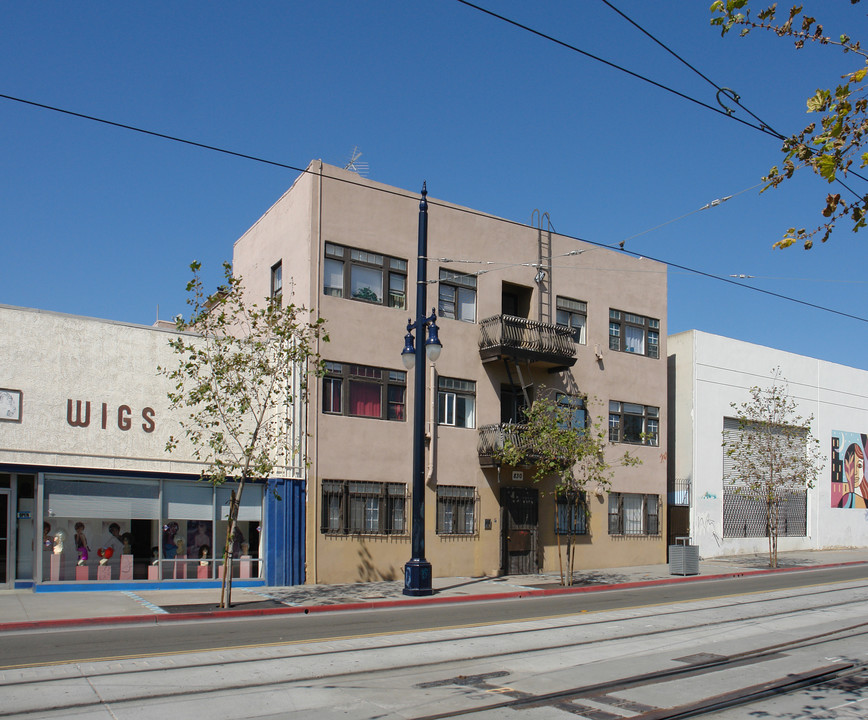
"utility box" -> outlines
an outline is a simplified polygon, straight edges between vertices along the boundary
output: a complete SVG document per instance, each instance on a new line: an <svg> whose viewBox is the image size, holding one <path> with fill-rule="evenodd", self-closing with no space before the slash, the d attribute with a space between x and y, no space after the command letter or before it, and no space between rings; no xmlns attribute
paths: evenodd
<svg viewBox="0 0 868 720"><path fill-rule="evenodd" d="M676 537L675 544L669 546L669 562L671 575L695 575L699 574L699 549L698 545L691 545L689 537Z"/></svg>

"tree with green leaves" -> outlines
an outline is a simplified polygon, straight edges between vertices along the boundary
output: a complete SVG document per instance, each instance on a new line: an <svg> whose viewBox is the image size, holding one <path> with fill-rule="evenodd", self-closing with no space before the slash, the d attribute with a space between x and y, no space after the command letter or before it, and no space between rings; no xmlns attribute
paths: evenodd
<svg viewBox="0 0 868 720"><path fill-rule="evenodd" d="M810 428L814 416L804 417L797 414L797 401L790 395L787 381L780 377L780 368L773 370L775 381L768 387L752 386L749 391L751 399L740 404L732 403L731 407L736 411L737 428L723 430L723 447L731 469L725 481L734 485L736 492L761 505L765 513L770 567L777 567L778 535L783 521L782 506L786 499L813 487L819 472L820 457L819 442L812 434Z"/></svg>
<svg viewBox="0 0 868 720"><path fill-rule="evenodd" d="M818 115L818 122L811 122L801 131L784 139L782 150L784 159L781 167L772 167L764 180L767 184L762 190L777 186L794 175L797 170L806 167L830 183L838 183L845 191L845 197L840 192L828 193L822 213L825 220L812 230L790 227L775 247L786 248L799 241L809 250L818 235L823 243L828 240L838 221L849 217L854 233L865 228L868 209L868 193L849 187L845 182L851 175L865 181L858 169L868 167L868 153L864 150L868 135L868 98L865 81L868 70L868 54L861 47L860 42L843 33L836 38L825 35L823 26L800 5L794 6L780 17L775 3L762 9L752 18L748 0L716 0L711 4L712 24L720 27L722 36L739 27L741 37L755 30L790 38L799 50L809 43L838 48L843 52L857 56L854 70L842 76L843 82L827 89L818 89L815 94L807 99L807 111ZM861 0L850 0L853 5Z"/></svg>
<svg viewBox="0 0 868 720"><path fill-rule="evenodd" d="M223 579L219 607L231 606L233 543L236 536L238 513L246 482L268 480L276 469L289 467L301 450L289 441L295 407L304 407L309 373L322 373L322 362L317 349L319 340L327 341L323 319L314 318L307 309L285 301L280 295L265 300L263 304L251 303L240 278L234 277L230 263L224 263L225 284L212 294L206 293L200 274L200 262L191 263L193 276L187 286L190 318L177 317L176 328L185 333L169 341L179 362L176 367L158 369L174 383L168 395L171 409L179 411L179 424L195 458L203 464L202 479L218 486L229 481L237 484L230 494L226 540L223 552ZM165 447L170 453L178 448L181 439L172 434Z"/></svg>
<svg viewBox="0 0 868 720"><path fill-rule="evenodd" d="M566 531L566 572L564 566L561 532L557 532L559 565L562 586L572 586L575 561L575 537L586 527L588 509L584 499L587 488L591 488L595 491L609 488L616 467L637 465L641 462L627 451L616 459L607 459L608 434L607 427L600 421L588 421L587 400L543 389L539 396L525 413L526 421L506 434L503 446L497 453L498 461L513 466L533 466L533 479L537 482L553 477L555 485L554 499L557 530ZM559 496L567 503L557 503Z"/></svg>

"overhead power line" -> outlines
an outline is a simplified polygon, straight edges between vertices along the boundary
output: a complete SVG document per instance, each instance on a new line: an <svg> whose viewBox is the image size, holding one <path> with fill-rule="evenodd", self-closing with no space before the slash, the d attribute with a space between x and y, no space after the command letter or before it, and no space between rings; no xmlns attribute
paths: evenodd
<svg viewBox="0 0 868 720"><path fill-rule="evenodd" d="M301 173L319 174L304 168L182 138L133 126L0 93L0 98L38 108L114 127L235 157L295 171ZM740 287L756 292L859 321L868 323L868 319L777 293L765 290L724 277L698 270L670 261L657 259L634 251L623 249L619 251L638 258L645 258L680 270ZM434 201L429 198L428 205L495 220L510 225L534 229L527 225L516 221L498 217L479 211ZM330 177L331 180L418 202L418 196L408 192L372 186L360 180ZM601 248L614 249L608 244L562 233L556 233L562 237Z"/></svg>
<svg viewBox="0 0 868 720"><path fill-rule="evenodd" d="M607 6L691 70L717 90L718 94L725 93L727 98L733 102L759 123L761 128L765 130L782 141L786 140L785 136L773 128L741 102L741 97L732 92L726 93L724 92L730 89L722 87L713 81L669 47L617 8L608 0L600 0ZM861 199L860 195L840 178L836 176L835 180L838 184L856 197ZM863 180L868 180L865 176L853 169L848 169L849 173ZM815 151L811 147L805 146L809 154L814 155Z"/></svg>
<svg viewBox="0 0 868 720"><path fill-rule="evenodd" d="M754 124L730 114L725 110L706 103L659 82L598 56L557 38L475 4L466 0L457 0L457 2L523 30L562 47L605 65L704 108L752 128L780 139L780 136L776 134L768 127Z"/></svg>

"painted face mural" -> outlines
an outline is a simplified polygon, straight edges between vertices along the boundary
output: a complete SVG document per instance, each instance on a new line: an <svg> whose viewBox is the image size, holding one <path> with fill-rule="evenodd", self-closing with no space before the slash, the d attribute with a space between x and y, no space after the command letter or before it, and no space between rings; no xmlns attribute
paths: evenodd
<svg viewBox="0 0 868 720"><path fill-rule="evenodd" d="M831 506L838 508L868 508L868 480L865 475L866 444L868 444L868 435L855 433L833 432L832 437L831 490Z"/></svg>

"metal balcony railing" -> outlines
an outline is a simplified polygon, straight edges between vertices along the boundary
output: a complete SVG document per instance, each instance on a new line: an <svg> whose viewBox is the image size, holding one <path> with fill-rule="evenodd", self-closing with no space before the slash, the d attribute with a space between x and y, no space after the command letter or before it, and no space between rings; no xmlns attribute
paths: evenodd
<svg viewBox="0 0 868 720"><path fill-rule="evenodd" d="M526 429L527 425L521 424L508 423L480 426L478 433L478 454L482 465L494 465L496 457L503 447L506 440L508 440L522 449L526 449L527 444L522 435L522 431Z"/></svg>
<svg viewBox="0 0 868 720"><path fill-rule="evenodd" d="M498 315L483 320L480 324L480 336L479 345L481 358L486 359L500 357L505 355L519 357L532 361L541 361L570 366L575 363L576 350L571 327L547 323L507 315Z"/></svg>

